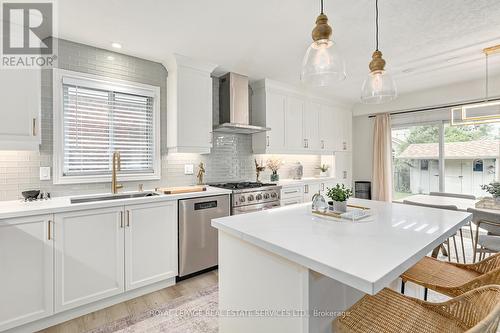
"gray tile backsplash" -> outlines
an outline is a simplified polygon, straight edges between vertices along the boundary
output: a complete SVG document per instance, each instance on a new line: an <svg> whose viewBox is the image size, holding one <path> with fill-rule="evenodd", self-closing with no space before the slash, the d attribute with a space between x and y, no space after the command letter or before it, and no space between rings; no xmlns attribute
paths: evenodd
<svg viewBox="0 0 500 333"><path fill-rule="evenodd" d="M64 40L59 40L58 68L105 76L159 86L161 90L161 99L162 175L159 181L124 182L125 190L136 190L139 183L143 183L146 189L161 186L178 186L196 183L197 165L202 161L206 166L206 183L245 180L255 180L254 159L265 162L270 157L263 155L252 155L251 135L214 133L214 146L210 155L191 154L166 154L166 84L167 72L162 64L101 49ZM39 181L39 166L52 166L52 152L53 148L52 129L53 125L52 86L52 70L43 70L42 75L42 142L39 152L9 151L0 151L0 200L12 200L20 198L22 191L28 189L39 189L49 192L54 196L110 192L110 183L62 185L55 185L50 181ZM321 156L279 155L285 164L280 171L281 178L289 178L291 163L300 160L304 166L304 176L312 176L318 173L315 169L321 162ZM214 77L214 123L218 123L218 80ZM195 175L184 175L184 164L195 164ZM262 176L262 180L269 180L269 173L267 170ZM109 55L114 60L108 60Z"/></svg>

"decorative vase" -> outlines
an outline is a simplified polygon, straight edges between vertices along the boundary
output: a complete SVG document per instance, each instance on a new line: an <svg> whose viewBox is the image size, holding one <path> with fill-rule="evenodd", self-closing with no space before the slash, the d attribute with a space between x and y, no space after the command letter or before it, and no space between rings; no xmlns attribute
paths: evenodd
<svg viewBox="0 0 500 333"><path fill-rule="evenodd" d="M273 182L279 181L279 176L277 172L278 171L274 171L271 175L270 177L270 181Z"/></svg>
<svg viewBox="0 0 500 333"><path fill-rule="evenodd" d="M347 211L347 201L339 202L341 201L329 201L329 205L330 205L332 210L336 212L341 212L343 213Z"/></svg>
<svg viewBox="0 0 500 333"><path fill-rule="evenodd" d="M500 196L495 196L493 197L495 204L500 205Z"/></svg>
<svg viewBox="0 0 500 333"><path fill-rule="evenodd" d="M320 171L320 177L328 177L328 171Z"/></svg>

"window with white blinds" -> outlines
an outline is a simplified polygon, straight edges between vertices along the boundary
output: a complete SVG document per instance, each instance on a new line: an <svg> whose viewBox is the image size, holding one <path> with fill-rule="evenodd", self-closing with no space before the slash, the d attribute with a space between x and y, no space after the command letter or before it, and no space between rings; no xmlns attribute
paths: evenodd
<svg viewBox="0 0 500 333"><path fill-rule="evenodd" d="M93 181L108 180L112 167L112 156L115 151L121 152L121 169L118 175L123 180L133 177L129 180L150 179L146 176L158 176L157 165L157 131L155 111L156 103L152 93L145 93L142 89L133 90L129 84L126 88L119 84L115 88L111 82L102 83L83 78L79 81L76 77L69 78L63 77L61 81L62 117L60 122L62 138L62 142L59 146L62 151L60 158L60 178Z"/></svg>

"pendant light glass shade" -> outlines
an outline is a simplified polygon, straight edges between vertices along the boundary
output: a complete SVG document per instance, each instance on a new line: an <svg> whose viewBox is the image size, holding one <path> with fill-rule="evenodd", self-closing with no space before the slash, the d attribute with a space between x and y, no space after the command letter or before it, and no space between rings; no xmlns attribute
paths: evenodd
<svg viewBox="0 0 500 333"><path fill-rule="evenodd" d="M328 39L319 39L311 44L306 52L302 66L301 79L305 84L313 86L328 86L333 84L346 78L346 71L344 59L342 57L338 47L334 42Z"/></svg>
<svg viewBox="0 0 500 333"><path fill-rule="evenodd" d="M396 85L392 77L385 69L386 62L383 58L382 52L379 49L379 23L378 4L378 0L375 0L376 20L376 49L373 53L371 62L369 64L370 73L363 83L361 93L361 102L367 104L378 104L385 103L397 98L397 92Z"/></svg>
<svg viewBox="0 0 500 333"><path fill-rule="evenodd" d="M397 97L397 91L395 83L391 75L387 71L383 70L377 70L369 73L362 86L361 99L362 102L368 104L379 104L387 102L392 100Z"/></svg>

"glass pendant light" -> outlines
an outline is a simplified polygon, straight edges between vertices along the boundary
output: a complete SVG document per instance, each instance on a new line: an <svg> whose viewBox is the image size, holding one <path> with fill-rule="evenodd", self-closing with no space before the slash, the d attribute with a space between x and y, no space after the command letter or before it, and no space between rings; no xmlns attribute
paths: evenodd
<svg viewBox="0 0 500 333"><path fill-rule="evenodd" d="M336 82L344 80L346 77L345 63L337 46L331 38L332 34L332 29L328 23L328 18L323 11L323 0L321 0L321 12L316 21L316 25L312 32L312 37L313 41L306 52L305 56L303 60L301 76L301 81L308 85L315 86L328 86Z"/></svg>
<svg viewBox="0 0 500 333"><path fill-rule="evenodd" d="M386 62L382 57L382 53L378 48L379 40L378 17L378 0L376 0L376 49L372 56L372 60L369 65L370 72L362 85L361 101L366 104L381 104L392 100L397 97L397 91L395 83L391 75L385 69Z"/></svg>

